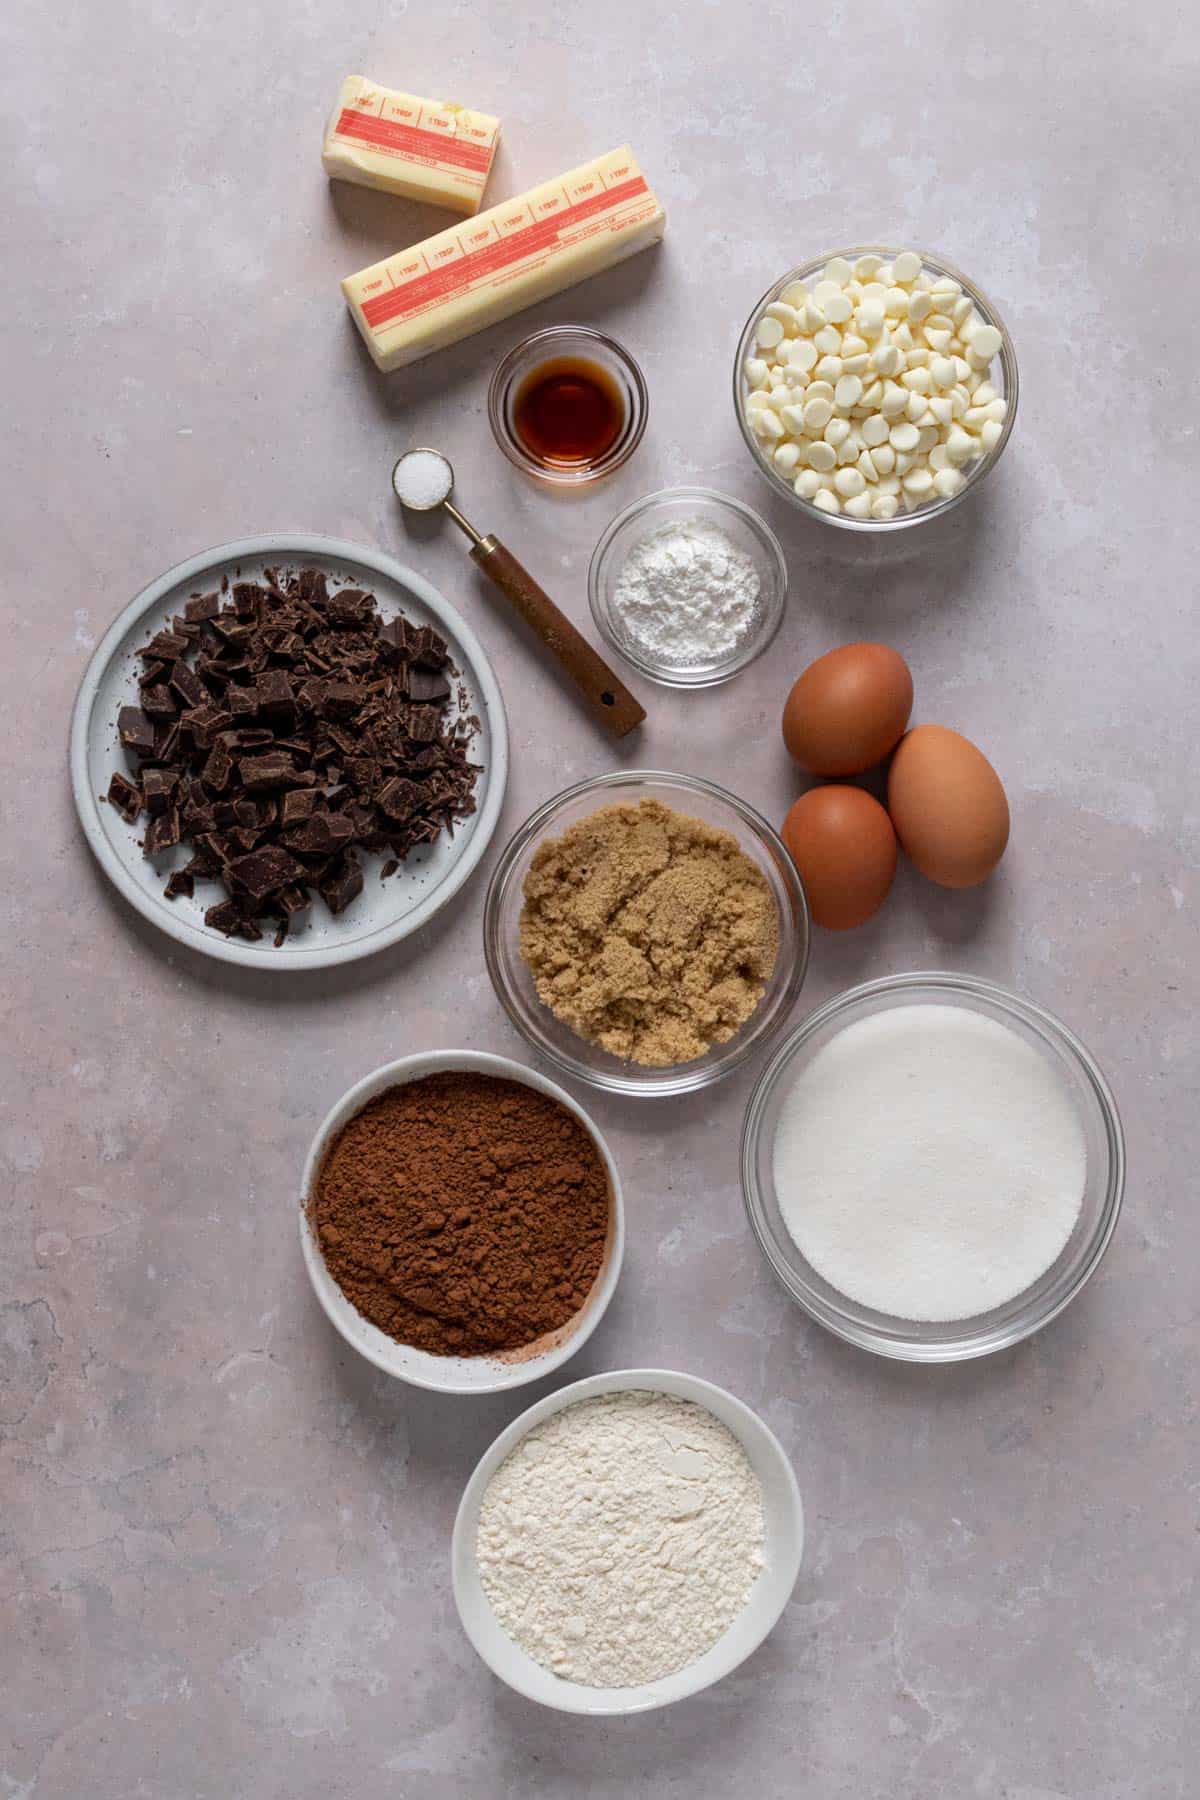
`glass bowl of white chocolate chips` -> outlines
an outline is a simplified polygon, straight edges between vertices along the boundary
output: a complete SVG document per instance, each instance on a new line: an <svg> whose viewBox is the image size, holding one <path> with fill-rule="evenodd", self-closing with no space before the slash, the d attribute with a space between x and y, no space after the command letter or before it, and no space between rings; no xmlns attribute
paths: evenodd
<svg viewBox="0 0 1200 1800"><path fill-rule="evenodd" d="M826 255L792 271L770 288L754 307L739 341L734 370L735 408L744 439L769 484L801 510L834 525L863 531L896 530L939 516L958 504L996 464L1009 439L1017 411L1018 371L1011 339L991 300L939 254L873 246Z"/></svg>

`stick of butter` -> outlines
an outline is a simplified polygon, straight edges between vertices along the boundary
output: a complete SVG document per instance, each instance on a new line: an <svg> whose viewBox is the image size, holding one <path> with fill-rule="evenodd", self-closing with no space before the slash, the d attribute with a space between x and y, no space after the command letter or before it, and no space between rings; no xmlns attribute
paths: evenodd
<svg viewBox="0 0 1200 1800"><path fill-rule="evenodd" d="M449 208L468 215L478 212L500 135L500 119L450 103L424 99L377 86L358 74L344 79L323 140L322 161L327 176Z"/></svg>
<svg viewBox="0 0 1200 1800"><path fill-rule="evenodd" d="M350 312L377 366L386 372L409 364L610 267L663 238L666 221L662 206L649 188L630 147L625 146L563 176L346 278L341 285Z"/></svg>

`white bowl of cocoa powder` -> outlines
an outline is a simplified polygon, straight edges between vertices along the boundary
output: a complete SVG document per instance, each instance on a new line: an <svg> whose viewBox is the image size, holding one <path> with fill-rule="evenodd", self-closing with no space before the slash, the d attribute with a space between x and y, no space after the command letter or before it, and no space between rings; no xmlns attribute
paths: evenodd
<svg viewBox="0 0 1200 1800"><path fill-rule="evenodd" d="M383 1371L413 1385L448 1393L485 1393L523 1386L556 1370L586 1342L602 1317L618 1282L624 1251L624 1207L617 1167L599 1130L575 1100L552 1080L508 1058L465 1049L416 1054L382 1066L352 1087L328 1113L313 1141L303 1172L299 1210L301 1249L315 1294L331 1323L350 1346Z"/></svg>

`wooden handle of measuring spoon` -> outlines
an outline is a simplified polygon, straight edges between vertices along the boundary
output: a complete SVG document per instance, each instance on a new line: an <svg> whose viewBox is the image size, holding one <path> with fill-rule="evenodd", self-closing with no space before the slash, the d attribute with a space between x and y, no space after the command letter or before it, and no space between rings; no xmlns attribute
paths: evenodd
<svg viewBox="0 0 1200 1800"><path fill-rule="evenodd" d="M474 561L500 589L557 660L583 696L596 720L620 739L645 720L645 710L628 689L519 562L494 536L488 535L473 546L470 553Z"/></svg>

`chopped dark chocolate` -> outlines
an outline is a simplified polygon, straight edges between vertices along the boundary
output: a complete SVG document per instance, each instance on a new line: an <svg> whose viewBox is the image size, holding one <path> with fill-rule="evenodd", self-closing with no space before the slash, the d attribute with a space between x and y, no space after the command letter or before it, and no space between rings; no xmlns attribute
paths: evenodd
<svg viewBox="0 0 1200 1800"><path fill-rule="evenodd" d="M147 857L159 854L173 847L181 842L180 816L177 809L171 808L151 819L144 838L144 847Z"/></svg>
<svg viewBox="0 0 1200 1800"><path fill-rule="evenodd" d="M384 875L394 874L405 856L474 811L477 768L467 758L473 727L460 719L464 697L452 702L448 648L436 630L396 617L383 624L372 595L359 587L329 591L323 572L310 568L291 575L266 570L261 581L221 582L221 593L191 595L182 612L139 651L142 705L122 707L117 720L121 742L140 765L136 780L115 774L106 798L131 823L150 810L143 850L152 857L183 841L192 848L191 861L166 879L168 898L191 896L197 880L223 880L227 895L205 911L206 924L254 943L263 937L259 921L273 918L275 943L283 942L290 920L308 906L314 889L334 914L350 905L365 885L358 850L387 854Z"/></svg>
<svg viewBox="0 0 1200 1800"><path fill-rule="evenodd" d="M126 747L143 756L153 755L155 750L155 734L153 724L140 707L124 706L118 712L118 733L121 743Z"/></svg>
<svg viewBox="0 0 1200 1800"><path fill-rule="evenodd" d="M245 890L258 903L303 876L303 868L279 845L257 849L230 862L229 874L236 886Z"/></svg>
<svg viewBox="0 0 1200 1800"><path fill-rule="evenodd" d="M206 691L200 679L187 664L177 660L171 668L169 683L170 689L186 707L197 707L206 701Z"/></svg>
<svg viewBox="0 0 1200 1800"><path fill-rule="evenodd" d="M296 700L286 671L278 667L264 670L257 679L256 690L259 715L275 729L291 732L296 722Z"/></svg>
<svg viewBox="0 0 1200 1800"><path fill-rule="evenodd" d="M409 698L414 702L445 702L450 696L450 684L442 671L431 671L415 663L409 670L407 684Z"/></svg>
<svg viewBox="0 0 1200 1800"><path fill-rule="evenodd" d="M185 618L190 622L203 623L211 620L220 612L220 595L214 592L204 595L193 595L185 604Z"/></svg>
<svg viewBox="0 0 1200 1800"><path fill-rule="evenodd" d="M363 890L363 873L360 865L348 859L343 865L324 877L318 885L318 890L332 914L339 915Z"/></svg>
<svg viewBox="0 0 1200 1800"><path fill-rule="evenodd" d="M177 716L179 709L175 700L167 687L162 684L148 687L142 691L142 710L153 719L172 720Z"/></svg>
<svg viewBox="0 0 1200 1800"><path fill-rule="evenodd" d="M128 823L135 823L142 812L142 797L137 787L130 783L126 777L119 772L113 772L107 792L107 799Z"/></svg>
<svg viewBox="0 0 1200 1800"><path fill-rule="evenodd" d="M171 663L185 654L190 647L187 637L168 630L158 632L137 654L143 659L155 659Z"/></svg>
<svg viewBox="0 0 1200 1800"><path fill-rule="evenodd" d="M142 786L146 807L151 814L157 816L166 811L179 785L179 772L168 768L148 767L142 771Z"/></svg>

